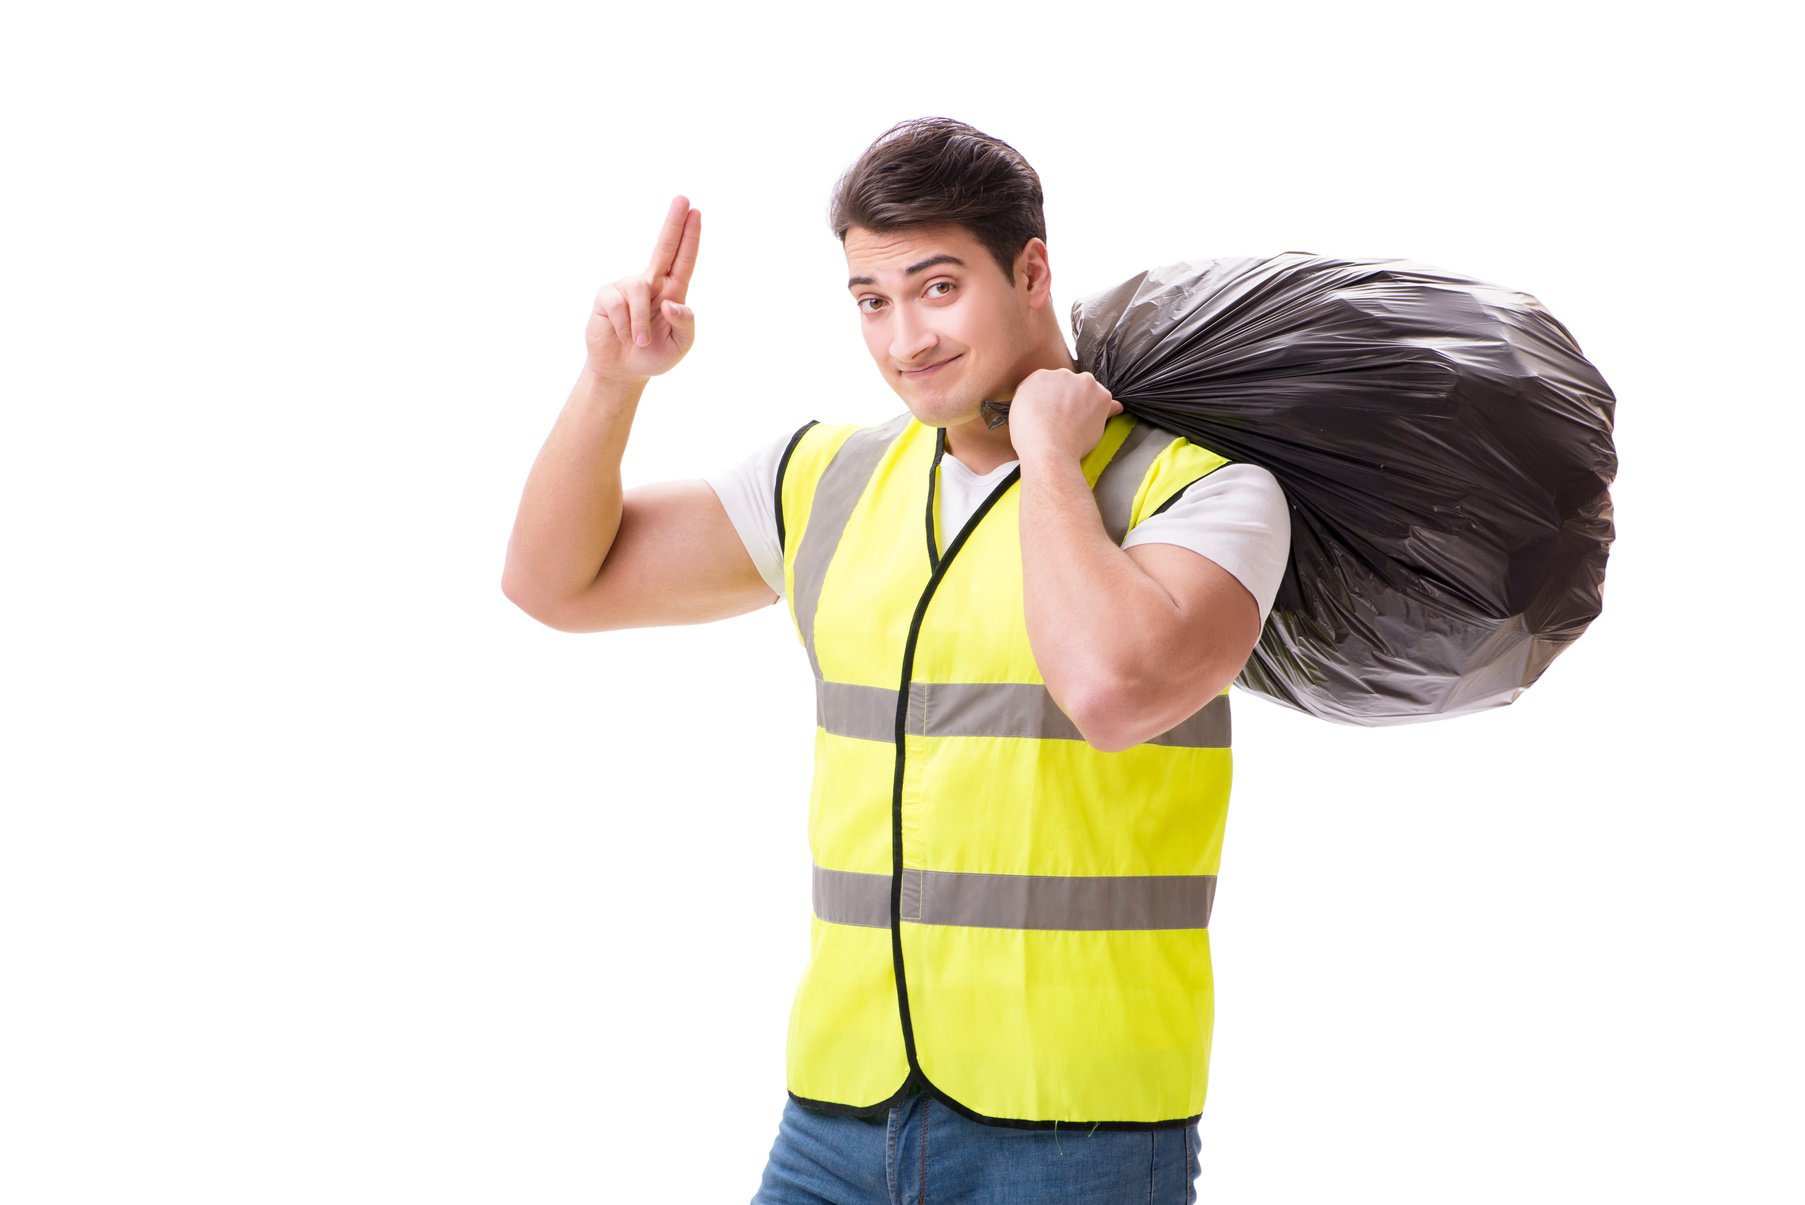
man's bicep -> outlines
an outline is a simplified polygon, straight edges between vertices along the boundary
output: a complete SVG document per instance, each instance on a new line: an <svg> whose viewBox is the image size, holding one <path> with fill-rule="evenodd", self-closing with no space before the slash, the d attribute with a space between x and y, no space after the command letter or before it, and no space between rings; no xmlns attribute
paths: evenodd
<svg viewBox="0 0 1805 1205"><path fill-rule="evenodd" d="M777 601L778 595L765 581L714 489L703 479L662 482L636 487L624 493L620 527L594 584L544 621L565 631L597 631L636 627L702 623L746 613Z"/></svg>
<svg viewBox="0 0 1805 1205"><path fill-rule="evenodd" d="M1259 603L1245 584L1223 566L1186 546L1148 541L1125 549L1128 556L1170 596L1178 621L1163 633L1166 646L1156 651L1155 658L1174 691L1195 700L1195 711L1238 674L1259 638L1262 625Z"/></svg>

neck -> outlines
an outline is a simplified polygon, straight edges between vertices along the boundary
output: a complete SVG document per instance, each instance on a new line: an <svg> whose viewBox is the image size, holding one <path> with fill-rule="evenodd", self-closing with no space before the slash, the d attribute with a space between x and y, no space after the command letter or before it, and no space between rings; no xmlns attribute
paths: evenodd
<svg viewBox="0 0 1805 1205"><path fill-rule="evenodd" d="M1009 401L1013 394L1013 384L1004 396L985 399L974 418L946 427L946 451L975 473L983 474L1017 457L1012 444L1007 417ZM1041 369L1062 369L1076 371L1077 366L1056 326L1012 368L1011 376L1014 383Z"/></svg>

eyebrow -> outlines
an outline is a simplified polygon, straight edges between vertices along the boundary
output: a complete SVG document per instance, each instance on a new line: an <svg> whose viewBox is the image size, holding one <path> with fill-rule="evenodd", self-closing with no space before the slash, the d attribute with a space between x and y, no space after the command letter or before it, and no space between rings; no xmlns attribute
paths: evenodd
<svg viewBox="0 0 1805 1205"><path fill-rule="evenodd" d="M905 269L905 275L912 276L931 267L948 264L965 267L963 260L949 254L939 254L912 265ZM875 278L867 276L855 276L850 278L847 285L849 289L862 285L875 285Z"/></svg>

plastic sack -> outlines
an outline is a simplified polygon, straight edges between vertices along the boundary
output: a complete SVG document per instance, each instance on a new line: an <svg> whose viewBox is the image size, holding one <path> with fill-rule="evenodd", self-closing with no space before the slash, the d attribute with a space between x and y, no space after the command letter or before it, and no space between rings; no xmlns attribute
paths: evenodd
<svg viewBox="0 0 1805 1205"><path fill-rule="evenodd" d="M1610 436L1616 399L1567 330L1530 296L1405 260L1347 260L1289 251L1276 257L1199 260L1150 270L1072 307L1078 359L1130 412L1232 459L1264 466L1275 475L1291 502L1292 556L1270 617L1237 685L1316 716L1360 726L1445 718L1510 703L1599 615L1606 558L1614 533L1608 488L1618 464Z"/></svg>

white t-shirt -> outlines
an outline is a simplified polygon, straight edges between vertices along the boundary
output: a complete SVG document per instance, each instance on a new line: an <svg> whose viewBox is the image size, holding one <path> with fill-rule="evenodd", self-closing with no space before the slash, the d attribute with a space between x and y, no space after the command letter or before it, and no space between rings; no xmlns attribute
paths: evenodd
<svg viewBox="0 0 1805 1205"><path fill-rule="evenodd" d="M1168 508L1132 527L1122 541L1122 548L1161 542L1187 548L1213 561L1238 579L1257 600L1262 624L1269 613L1287 564L1290 536L1289 507L1278 482L1268 470L1251 464L1229 463L1188 487ZM722 504L763 579L781 597L783 589L783 559L776 526L775 493L778 467L794 429L730 467L704 477ZM1020 462L1011 460L979 476L948 451L942 456L937 494L941 531L956 534L990 491Z"/></svg>

